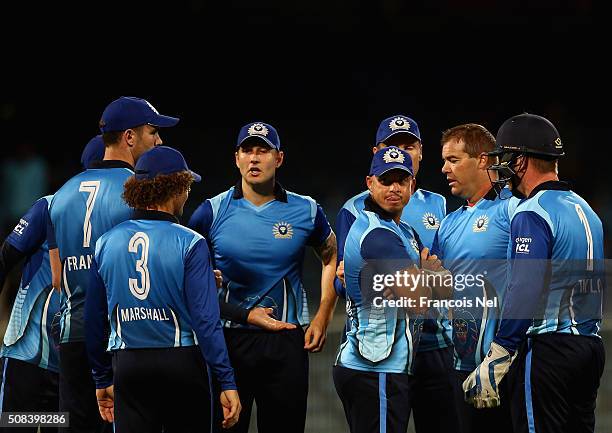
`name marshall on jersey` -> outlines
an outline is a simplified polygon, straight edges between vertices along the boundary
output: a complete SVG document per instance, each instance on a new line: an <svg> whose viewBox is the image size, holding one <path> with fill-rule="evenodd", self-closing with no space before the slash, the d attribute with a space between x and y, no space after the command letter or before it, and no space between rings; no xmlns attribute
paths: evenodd
<svg viewBox="0 0 612 433"><path fill-rule="evenodd" d="M85 254L87 255L74 256L70 256L65 258L65 264L67 271L71 271L86 270L90 269L93 258L93 254Z"/></svg>
<svg viewBox="0 0 612 433"><path fill-rule="evenodd" d="M134 307L129 308L124 308L120 309L121 322L127 322L141 320L164 321L169 321L170 319L165 309L163 308L156 308Z"/></svg>

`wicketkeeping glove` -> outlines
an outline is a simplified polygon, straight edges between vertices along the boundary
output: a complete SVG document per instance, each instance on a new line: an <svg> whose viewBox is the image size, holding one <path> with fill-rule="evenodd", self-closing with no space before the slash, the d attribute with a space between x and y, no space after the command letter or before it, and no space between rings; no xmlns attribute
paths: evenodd
<svg viewBox="0 0 612 433"><path fill-rule="evenodd" d="M492 408L500 405L499 385L502 379L509 370L511 364L516 357L517 352L512 355L502 346L494 342L492 342L489 352L485 358L468 377L464 382L462 386L465 394L465 400L479 409L484 408Z"/></svg>

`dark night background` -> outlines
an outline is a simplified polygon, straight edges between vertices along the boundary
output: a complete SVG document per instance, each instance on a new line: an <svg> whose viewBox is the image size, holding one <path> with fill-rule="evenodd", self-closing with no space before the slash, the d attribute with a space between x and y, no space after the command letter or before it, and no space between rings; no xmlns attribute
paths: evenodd
<svg viewBox="0 0 612 433"><path fill-rule="evenodd" d="M439 140L443 129L471 121L485 125L494 135L505 118L526 111L546 116L558 127L568 155L560 164L561 176L573 182L575 190L596 205L606 206L607 184L593 181L607 170L602 156L608 128L606 48L607 32L602 11L592 1L534 2L435 1L410 3L397 0L374 2L337 0L287 4L278 0L260 3L232 0L221 4L195 1L155 7L132 4L89 10L54 10L52 19L39 9L34 18L20 10L18 17L28 17L28 28L8 33L15 45L7 46L0 99L0 125L3 143L0 156L5 163L30 151L43 157L50 166L48 192L53 191L77 170L81 148L97 131L97 119L108 102L122 95L145 97L162 113L181 117L178 127L161 131L165 144L179 148L196 171L204 174L204 183L195 188L189 203L192 209L199 200L227 189L238 178L232 156L239 127L252 120L263 120L277 127L287 159L278 177L288 189L317 198L332 221L343 201L362 189L379 120L399 112L415 118L421 129L425 152L419 179L421 187L449 195L442 175ZM83 13L86 19L67 19L68 14ZM449 199L452 210L460 203Z"/></svg>
<svg viewBox="0 0 612 433"><path fill-rule="evenodd" d="M165 144L182 150L191 168L203 175L203 183L193 187L185 217L203 200L229 188L239 177L232 158L238 129L248 121L259 120L273 124L279 132L286 160L278 175L282 184L291 191L312 196L323 206L332 224L344 201L363 189L378 122L389 115L404 114L414 118L420 126L424 153L418 180L421 187L447 195L450 211L461 204L450 196L441 169L440 140L442 130L469 121L485 125L494 135L506 118L525 111L545 116L558 127L567 155L560 163L560 178L573 182L574 190L590 202L603 221L608 234L612 228L612 204L609 191L608 141L610 129L609 16L601 3L590 0L558 1L443 0L421 1L314 0L306 2L226 0L222 2L194 1L161 4L113 2L75 6L64 4L2 6L2 53L0 71L0 162L2 169L2 234L7 234L18 217L9 215L11 191L19 187L25 211L38 196L55 191L66 179L78 171L81 149L97 131L97 122L105 106L120 95L144 97L162 113L182 118L178 126L160 132ZM325 352L329 358L314 365L313 393L322 403L309 404L309 426L317 431L335 431L344 425L336 395L329 391L327 376L339 336L333 335ZM612 385L604 382L599 414L610 419ZM32 187L32 177L20 175L28 170L43 173ZM317 285L316 262L311 275L306 269L306 279ZM313 427L312 418L324 420L322 427ZM311 414L313 407L321 409L319 418ZM611 243L607 240L606 258L611 255ZM34 197L23 199L29 190ZM340 305L336 316L344 314Z"/></svg>

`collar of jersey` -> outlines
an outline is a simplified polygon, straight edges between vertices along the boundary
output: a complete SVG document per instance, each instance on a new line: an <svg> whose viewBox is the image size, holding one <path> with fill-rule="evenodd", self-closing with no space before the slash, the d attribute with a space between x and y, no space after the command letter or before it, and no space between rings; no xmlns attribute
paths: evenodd
<svg viewBox="0 0 612 433"><path fill-rule="evenodd" d="M377 214L381 219L389 221L393 220L393 216L388 212L381 207L373 200L371 195L368 195L364 202L364 210L373 212Z"/></svg>
<svg viewBox="0 0 612 433"><path fill-rule="evenodd" d="M274 195L276 200L287 203L287 195L286 191L279 182L275 182ZM234 187L234 190L232 198L235 199L240 199L244 197L242 189L241 180L239 180Z"/></svg>
<svg viewBox="0 0 612 433"><path fill-rule="evenodd" d="M564 181L547 181L540 184L533 189L528 198L534 197L539 191L546 190L553 190L568 191L572 189L569 183Z"/></svg>
<svg viewBox="0 0 612 433"><path fill-rule="evenodd" d="M169 221L175 223L179 223L178 218L171 214L166 212L154 210L135 209L131 218L131 219L138 220L145 219L150 220L154 220Z"/></svg>
<svg viewBox="0 0 612 433"><path fill-rule="evenodd" d="M481 199L472 205L468 203L464 205L464 210L468 210L473 209L479 206L479 204L484 202L484 200L493 201L495 201L497 197L497 192L492 187Z"/></svg>
<svg viewBox="0 0 612 433"><path fill-rule="evenodd" d="M133 171L135 169L130 164L124 161L118 160L103 160L99 161L95 161L91 164L91 168L94 169L119 168L127 168Z"/></svg>

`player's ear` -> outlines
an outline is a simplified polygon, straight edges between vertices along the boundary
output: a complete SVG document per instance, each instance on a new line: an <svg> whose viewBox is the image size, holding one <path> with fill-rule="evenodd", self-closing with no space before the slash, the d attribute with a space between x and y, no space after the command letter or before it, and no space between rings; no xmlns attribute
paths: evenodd
<svg viewBox="0 0 612 433"><path fill-rule="evenodd" d="M377 154L375 153L379 150L378 146L374 146L372 149L373 154Z"/></svg>
<svg viewBox="0 0 612 433"><path fill-rule="evenodd" d="M366 184L369 191L372 192L372 186L374 181L373 178L375 177L371 176L366 176Z"/></svg>
<svg viewBox="0 0 612 433"><path fill-rule="evenodd" d="M283 164L284 160L284 152L282 151L277 151L276 160L276 168L278 168Z"/></svg>
<svg viewBox="0 0 612 433"><path fill-rule="evenodd" d="M124 131L123 132L123 136L128 146L128 147L132 147L135 145L136 133L133 129L128 129Z"/></svg>
<svg viewBox="0 0 612 433"><path fill-rule="evenodd" d="M486 170L490 165L489 160L489 156L485 153L487 152L483 152L479 155L478 160L478 168L481 170Z"/></svg>
<svg viewBox="0 0 612 433"><path fill-rule="evenodd" d="M235 153L235 163L238 168L240 168L239 165L239 151L238 149Z"/></svg>

